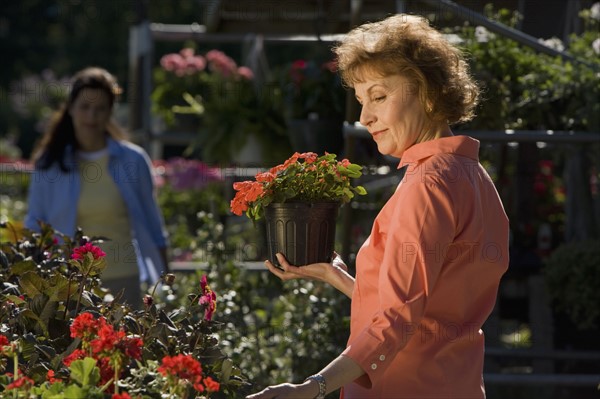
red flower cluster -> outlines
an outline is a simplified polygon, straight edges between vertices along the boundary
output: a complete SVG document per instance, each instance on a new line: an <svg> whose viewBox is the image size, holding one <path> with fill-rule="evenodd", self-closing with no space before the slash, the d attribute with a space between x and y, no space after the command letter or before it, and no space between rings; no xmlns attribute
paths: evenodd
<svg viewBox="0 0 600 399"><path fill-rule="evenodd" d="M204 274L200 283L202 293L199 300L199 305L206 305L205 313L204 318L205 320L210 321L216 309L216 295L211 289L208 285L207 278Z"/></svg>
<svg viewBox="0 0 600 399"><path fill-rule="evenodd" d="M9 339L5 336L4 335L0 335L0 355L3 355L9 357L13 356L16 349L16 343L11 343Z"/></svg>
<svg viewBox="0 0 600 399"><path fill-rule="evenodd" d="M72 338L79 338L85 342L89 342L94 337L98 335L98 331L107 324L104 318L95 319L93 315L88 312L79 314L74 320L70 328Z"/></svg>
<svg viewBox="0 0 600 399"><path fill-rule="evenodd" d="M86 253L91 253L95 260L100 259L106 256L106 253L100 248L88 242L82 246L74 248L71 258L77 260L84 260Z"/></svg>
<svg viewBox="0 0 600 399"><path fill-rule="evenodd" d="M68 367L73 361L82 359L88 356L92 357L97 360L101 375L101 379L100 384L102 385L109 381L115 374L115 370L120 370L123 364L130 359L140 360L143 342L139 337L128 337L123 330L115 331L113 326L107 323L104 317L95 319L91 313L86 312L77 316L74 320L71 326L71 337L81 339L83 349L77 349L68 356L63 359L63 363Z"/></svg>
<svg viewBox="0 0 600 399"><path fill-rule="evenodd" d="M51 369L47 371L46 380L50 383L52 384L56 382L60 382L61 380L60 378L56 378L55 375L55 371Z"/></svg>
<svg viewBox="0 0 600 399"><path fill-rule="evenodd" d="M211 392L217 392L221 385L210 377L203 378L202 374L203 372L200 362L195 359L190 355L185 355L181 354L174 356L165 356L162 360L161 366L159 366L158 371L164 376L172 380L175 385L178 385L182 382L187 382L192 385L195 390L199 392L204 392L204 390Z"/></svg>
<svg viewBox="0 0 600 399"><path fill-rule="evenodd" d="M25 388L29 387L29 388L33 387L34 383L33 379L32 379L28 377L24 376L17 379L11 383L6 386L6 390L10 390L14 389Z"/></svg>

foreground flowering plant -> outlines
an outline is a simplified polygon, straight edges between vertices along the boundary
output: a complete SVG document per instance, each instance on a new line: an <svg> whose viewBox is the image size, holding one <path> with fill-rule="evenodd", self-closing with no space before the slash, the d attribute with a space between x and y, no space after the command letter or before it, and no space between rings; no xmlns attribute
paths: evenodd
<svg viewBox="0 0 600 399"><path fill-rule="evenodd" d="M313 152L301 153L296 152L282 164L276 166L267 171L258 173L255 177L255 181L244 181L234 183L233 187L237 192L230 204L231 211L238 216L245 212L248 217L255 221L260 219L264 214L264 208L271 203L284 202L316 202L327 201L345 203L349 202L355 194L362 195L366 194L366 190L361 186L352 186L350 178L359 178L362 174L362 167L345 159L338 161L335 154L327 154L320 156Z"/></svg>
<svg viewBox="0 0 600 399"><path fill-rule="evenodd" d="M80 232L73 238L58 234L50 226L41 224L41 233L25 232L21 241L0 243L0 398L37 398L146 399L159 398L180 399L234 396L245 383L239 372L219 349L216 335L219 323L212 320L216 308L217 296L210 288L207 278L203 276L182 306L172 307L155 299L156 287L143 298L144 308L137 311L115 301L107 302L99 279L106 264L104 252ZM174 284L175 275L167 274L160 281L164 287Z"/></svg>

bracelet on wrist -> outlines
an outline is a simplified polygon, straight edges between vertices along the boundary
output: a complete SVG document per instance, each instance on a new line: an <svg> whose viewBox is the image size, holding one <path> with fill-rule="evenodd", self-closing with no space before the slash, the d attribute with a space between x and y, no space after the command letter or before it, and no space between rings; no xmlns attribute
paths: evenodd
<svg viewBox="0 0 600 399"><path fill-rule="evenodd" d="M305 379L305 382L309 380L315 380L318 384L319 388L319 392L315 399L323 399L325 398L326 390L326 382L324 377L320 374L315 374L310 376Z"/></svg>

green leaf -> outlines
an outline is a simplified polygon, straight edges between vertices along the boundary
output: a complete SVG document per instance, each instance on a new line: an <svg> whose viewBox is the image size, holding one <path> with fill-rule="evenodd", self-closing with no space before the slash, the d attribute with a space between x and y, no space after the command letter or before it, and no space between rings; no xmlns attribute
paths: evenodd
<svg viewBox="0 0 600 399"><path fill-rule="evenodd" d="M10 267L10 270L11 274L19 276L27 272L36 270L36 265L34 261L30 259L26 259L28 260L21 261L14 264Z"/></svg>
<svg viewBox="0 0 600 399"><path fill-rule="evenodd" d="M6 297L7 301L8 301L12 302L18 306L19 306L25 303L26 301L15 295L7 295Z"/></svg>
<svg viewBox="0 0 600 399"><path fill-rule="evenodd" d="M20 316L23 317L32 319L36 321L38 327L46 338L50 335L49 334L47 327L40 317L30 309L26 309L21 312Z"/></svg>
<svg viewBox="0 0 600 399"><path fill-rule="evenodd" d="M19 283L22 292L31 298L33 298L38 295L42 294L45 288L46 284L45 280L39 275L34 272L27 272L20 277Z"/></svg>
<svg viewBox="0 0 600 399"><path fill-rule="evenodd" d="M50 288L47 293L51 298L53 300L59 301L63 301L67 300L68 296L72 296L78 292L79 287L79 283L75 281L70 282L68 278L61 274L53 274L49 281Z"/></svg>
<svg viewBox="0 0 600 399"><path fill-rule="evenodd" d="M40 318L46 327L47 326L48 326L50 319L55 317L58 307L58 302L54 300L50 299L45 303L43 310L40 314Z"/></svg>
<svg viewBox="0 0 600 399"><path fill-rule="evenodd" d="M80 387L76 385L69 385L64 392L64 399L80 399L84 398L89 399L101 398L100 393L94 393L90 392L90 387Z"/></svg>
<svg viewBox="0 0 600 399"><path fill-rule="evenodd" d="M222 364L221 368L221 372L220 381L223 383L227 383L230 379L233 366L233 362L229 359L225 359Z"/></svg>
<svg viewBox="0 0 600 399"><path fill-rule="evenodd" d="M33 387L33 393L39 396L40 394L42 399L63 399L65 398L64 394L65 390L64 382L57 382L49 386L45 385L38 387Z"/></svg>
<svg viewBox="0 0 600 399"><path fill-rule="evenodd" d="M37 358L36 353L36 345L35 338L33 338L33 341L29 339L25 339L21 341L21 353L24 359L29 361L30 360L35 356L35 358ZM29 335L28 338L32 338L32 335ZM36 360L38 359L33 359Z"/></svg>
<svg viewBox="0 0 600 399"><path fill-rule="evenodd" d="M367 193L366 189L362 186L358 186L354 187L355 192L359 195L366 195Z"/></svg>
<svg viewBox="0 0 600 399"><path fill-rule="evenodd" d="M100 373L98 367L96 367L96 360L87 356L85 359L79 360L74 361L69 368L71 372L71 378L77 382L83 387L90 386L96 386L100 379Z"/></svg>

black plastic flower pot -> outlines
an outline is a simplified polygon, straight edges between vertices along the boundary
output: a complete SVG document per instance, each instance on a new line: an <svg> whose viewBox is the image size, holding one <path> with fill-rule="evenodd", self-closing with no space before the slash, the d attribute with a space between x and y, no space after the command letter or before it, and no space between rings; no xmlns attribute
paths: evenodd
<svg viewBox="0 0 600 399"><path fill-rule="evenodd" d="M265 221L269 259L276 265L280 266L275 254L279 252L283 254L291 265L301 266L321 262L331 262L334 250L336 221L340 204L336 202L305 203L299 202L291 202L287 203L273 203L265 208Z"/></svg>

